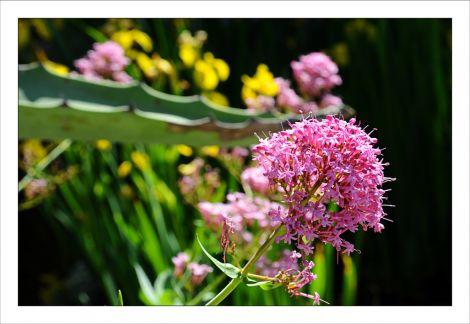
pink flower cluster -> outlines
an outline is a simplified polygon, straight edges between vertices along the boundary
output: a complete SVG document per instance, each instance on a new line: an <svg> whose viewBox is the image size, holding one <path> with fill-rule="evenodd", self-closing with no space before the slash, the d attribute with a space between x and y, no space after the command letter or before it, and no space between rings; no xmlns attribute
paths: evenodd
<svg viewBox="0 0 470 324"><path fill-rule="evenodd" d="M338 67L326 54L319 52L315 52L307 55L300 56L299 61L295 61L291 62L291 66L295 80L303 96L301 97L291 88L290 81L282 78L276 78L275 80L279 88L279 92L276 98L276 103L278 107L283 108L296 113L307 113L331 106L338 106L343 104L341 98L333 95L330 92L334 87L341 84L342 80L338 73Z"/></svg>
<svg viewBox="0 0 470 324"><path fill-rule="evenodd" d="M202 216L209 228L216 230L221 229L224 223L234 232L242 234L247 226L252 226L256 224L261 228L270 229L277 225L278 221L273 220L269 215L272 210L280 210L279 213L282 213L284 209L281 205L260 197L251 197L239 192L227 194L227 203L218 203L202 202L198 204L198 208ZM249 236L244 237L248 238Z"/></svg>
<svg viewBox="0 0 470 324"><path fill-rule="evenodd" d="M314 98L322 95L323 93L331 91L332 88L342 83L342 79L338 74L338 68L334 61L332 61L330 57L323 53L319 52L316 52L300 56L299 61L294 61L290 64L293 71L294 78L298 85L301 92L311 98Z"/></svg>
<svg viewBox="0 0 470 324"><path fill-rule="evenodd" d="M193 262L189 263L189 257L185 252L181 252L171 259L175 267L174 272L174 276L177 278L181 278L183 275L187 267L191 275L191 281L192 285L196 286L200 285L207 275L213 271L213 268L205 264L200 264Z"/></svg>
<svg viewBox="0 0 470 324"><path fill-rule="evenodd" d="M87 56L86 56L75 61L75 66L82 75L89 79L95 80L108 79L124 83L130 82L132 79L124 70L129 63L129 59L125 56L123 48L118 44L112 41L108 41L104 43L95 43L92 50L88 51Z"/></svg>
<svg viewBox="0 0 470 324"><path fill-rule="evenodd" d="M325 120L305 119L292 125L291 129L274 134L269 138L260 140L260 143L253 148L254 158L264 170L271 186L280 187L280 193L287 206L287 212L277 213L272 211L270 215L285 225L286 233L280 238L290 245L292 241L305 256L312 253L314 239L330 244L338 250L348 254L354 250L354 246L340 236L347 231L356 232L359 226L366 230L371 227L378 233L384 228L380 222L385 214L382 207L383 196L385 192L381 187L384 181L391 179L384 177L383 170L385 165L380 158L381 150L374 147L377 141L355 124L355 118L348 122L329 115Z"/></svg>
<svg viewBox="0 0 470 324"><path fill-rule="evenodd" d="M247 185L255 192L260 193L265 195L269 193L270 187L269 179L264 175L264 170L259 167L251 167L247 168L242 172L241 177L242 182Z"/></svg>

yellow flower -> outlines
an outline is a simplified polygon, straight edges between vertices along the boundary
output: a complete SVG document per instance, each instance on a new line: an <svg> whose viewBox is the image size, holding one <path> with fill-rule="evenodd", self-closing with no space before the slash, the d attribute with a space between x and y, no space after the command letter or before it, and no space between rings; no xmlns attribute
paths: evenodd
<svg viewBox="0 0 470 324"><path fill-rule="evenodd" d="M64 76L68 74L69 70L70 69L66 66L49 60L45 52L42 48L37 48L39 49L36 49L35 53L39 61L48 69L57 74Z"/></svg>
<svg viewBox="0 0 470 324"><path fill-rule="evenodd" d="M201 152L205 155L212 157L217 157L219 152L219 147L215 145L211 145L213 146L206 146L202 147Z"/></svg>
<svg viewBox="0 0 470 324"><path fill-rule="evenodd" d="M193 153L193 152L192 148L186 145L176 145L176 148L179 153L184 156L188 157L192 155Z"/></svg>
<svg viewBox="0 0 470 324"><path fill-rule="evenodd" d="M111 147L112 145L110 141L103 139L96 141L95 146L101 151L108 151Z"/></svg>
<svg viewBox="0 0 470 324"><path fill-rule="evenodd" d="M186 67L193 67L196 61L199 57L199 52L196 48L189 44L182 44L179 48L179 56L183 63Z"/></svg>
<svg viewBox="0 0 470 324"><path fill-rule="evenodd" d="M182 164L178 166L178 171L183 175L190 175L194 173L197 169L197 165L194 163L190 163L186 164Z"/></svg>
<svg viewBox="0 0 470 324"><path fill-rule="evenodd" d="M173 66L169 61L162 58L157 54L155 52L152 56L152 60L154 61L155 66L157 69L157 70L169 75L175 74L176 71L175 70Z"/></svg>
<svg viewBox="0 0 470 324"><path fill-rule="evenodd" d="M219 105L224 106L229 106L229 102L227 97L221 93L216 91L212 91L210 92L205 92L204 91L203 96L207 98L211 101Z"/></svg>
<svg viewBox="0 0 470 324"><path fill-rule="evenodd" d="M47 154L47 150L46 149L39 140L34 139L31 139L24 141L21 146L21 150L23 154L23 158L24 162L27 166L29 166L33 165L44 158Z"/></svg>
<svg viewBox="0 0 470 324"><path fill-rule="evenodd" d="M257 68L255 75L252 77L245 75L242 76L242 81L244 85L242 88L242 98L245 100L249 98L254 98L259 95L270 96L275 96L279 90L273 75L265 64L260 64Z"/></svg>
<svg viewBox="0 0 470 324"><path fill-rule="evenodd" d="M69 69L67 66L54 62L48 60L43 62L43 65L54 72L59 75L64 76L68 75L69 71Z"/></svg>
<svg viewBox="0 0 470 324"><path fill-rule="evenodd" d="M119 166L117 172L119 177L124 178L130 173L132 169L132 165L131 162L127 161L123 161Z"/></svg>
<svg viewBox="0 0 470 324"><path fill-rule="evenodd" d="M143 171L148 169L150 166L150 160L148 156L144 153L138 152L139 151L135 151L131 153L131 158L133 162L137 167L138 168Z"/></svg>
<svg viewBox="0 0 470 324"><path fill-rule="evenodd" d="M111 39L122 46L125 51L130 50L135 43L139 45L146 53L152 51L153 45L151 38L145 33L137 29L133 29L131 30L123 30L116 32L112 35Z"/></svg>
<svg viewBox="0 0 470 324"><path fill-rule="evenodd" d="M198 60L195 65L194 75L194 79L196 83L201 89L206 90L212 90L216 88L219 82L219 79L215 70L210 64L203 60Z"/></svg>
<svg viewBox="0 0 470 324"><path fill-rule="evenodd" d="M215 58L213 54L209 52L206 52L203 57L205 61L211 65L215 70L218 76L221 81L226 81L228 78L230 74L230 69L228 65L225 61L221 59Z"/></svg>
<svg viewBox="0 0 470 324"><path fill-rule="evenodd" d="M136 54L136 60L137 64L139 67L144 73L146 77L151 79L156 77L157 73L157 69L155 65L155 63L147 54L140 52Z"/></svg>

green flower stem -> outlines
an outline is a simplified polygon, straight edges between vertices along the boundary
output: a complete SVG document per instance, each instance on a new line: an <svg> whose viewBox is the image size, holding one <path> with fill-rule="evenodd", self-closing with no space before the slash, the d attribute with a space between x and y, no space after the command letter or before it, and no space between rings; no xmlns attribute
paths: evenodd
<svg viewBox="0 0 470 324"><path fill-rule="evenodd" d="M278 279L271 277L265 276L249 273L247 273L246 276L248 278L255 279L259 281L269 281L274 282Z"/></svg>
<svg viewBox="0 0 470 324"><path fill-rule="evenodd" d="M260 247L243 268L240 273L238 277L231 280L227 286L221 291L211 300L205 306L215 306L220 304L243 280L243 277L247 276L248 273L253 266L258 260L268 249L270 247L281 230L282 224L280 224L269 236L267 239Z"/></svg>
<svg viewBox="0 0 470 324"><path fill-rule="evenodd" d="M186 303L187 306L193 306L198 304L203 298L206 293L210 292L214 289L222 282L226 275L222 274L221 274L213 281L196 295L193 299Z"/></svg>

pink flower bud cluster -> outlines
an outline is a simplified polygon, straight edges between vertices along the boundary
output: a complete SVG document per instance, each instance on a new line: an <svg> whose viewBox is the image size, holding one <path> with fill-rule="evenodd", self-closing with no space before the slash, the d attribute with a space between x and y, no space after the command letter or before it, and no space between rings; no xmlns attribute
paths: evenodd
<svg viewBox="0 0 470 324"><path fill-rule="evenodd" d="M354 246L340 237L344 232L356 232L359 226L365 230L372 228L379 233L384 226L380 223L385 214L382 207L385 192L381 187L386 179L383 173L384 164L380 158L381 150L374 147L377 141L355 124L355 118L348 122L328 115L325 120L305 119L292 125L291 129L274 134L269 138L263 139L253 148L254 158L264 170L271 186L281 188L280 193L284 202L287 206L287 212L281 213L271 211L270 215L285 225L286 233L280 238L289 245L292 241L305 256L312 253L314 239L331 245L339 251L348 254L354 250Z"/></svg>
<svg viewBox="0 0 470 324"><path fill-rule="evenodd" d="M181 278L183 275L186 269L188 269L191 275L191 281L192 285L196 286L200 285L207 275L213 271L213 268L205 264L200 264L193 262L188 264L189 260L189 256L184 252L180 252L175 257L171 258L175 268L174 271L174 276L177 278Z"/></svg>
<svg viewBox="0 0 470 324"><path fill-rule="evenodd" d="M95 43L92 50L88 51L87 56L86 56L75 61L75 66L82 75L89 79L96 80L107 79L123 83L130 82L132 79L124 70L129 63L129 59L125 56L123 48L118 44L112 41L108 41L104 43Z"/></svg>
<svg viewBox="0 0 470 324"><path fill-rule="evenodd" d="M323 53L319 52L316 52L300 56L299 61L292 61L291 66L294 77L302 93L312 98L320 96L324 93L332 90L332 88L342 83L342 79L338 74L338 68L334 61L330 57Z"/></svg>
<svg viewBox="0 0 470 324"><path fill-rule="evenodd" d="M300 96L291 88L290 81L282 78L276 78L275 80L278 86L279 90L276 100L276 105L280 107L298 114L303 113L309 113L331 106L339 106L343 104L341 98L331 94L330 91L336 86L341 84L342 80L338 73L338 67L326 54L319 52L316 52L300 56L299 61L290 62L294 78L303 97Z"/></svg>
<svg viewBox="0 0 470 324"><path fill-rule="evenodd" d="M244 234L247 228L256 225L264 229L271 229L279 223L269 216L272 210L279 210L281 214L284 210L282 206L276 203L260 197L251 197L239 192L227 194L227 203L221 203L199 202L198 208L208 227L214 230L218 230L222 228L223 224L227 225L233 233Z"/></svg>

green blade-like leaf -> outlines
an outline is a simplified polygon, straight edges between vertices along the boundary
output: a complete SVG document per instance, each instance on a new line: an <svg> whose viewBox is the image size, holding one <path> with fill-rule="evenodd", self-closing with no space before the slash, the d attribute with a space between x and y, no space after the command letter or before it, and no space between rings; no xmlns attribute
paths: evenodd
<svg viewBox="0 0 470 324"><path fill-rule="evenodd" d="M118 290L118 298L119 304L120 306L124 306L123 298L121 290Z"/></svg>
<svg viewBox="0 0 470 324"><path fill-rule="evenodd" d="M219 261L211 255L206 250L200 241L198 236L196 236L198 242L202 250L207 257L224 273L229 277L231 278L235 278L239 277L240 269L234 265L230 263L223 263Z"/></svg>
<svg viewBox="0 0 470 324"><path fill-rule="evenodd" d="M153 286L150 281L143 269L138 265L139 264L135 265L135 269L140 286L142 292L148 302L154 305L156 305L158 300Z"/></svg>

